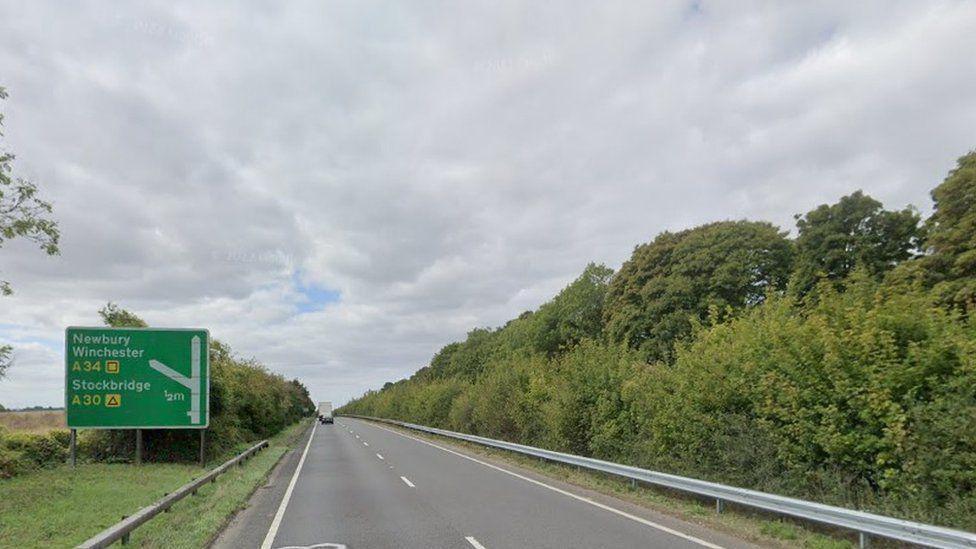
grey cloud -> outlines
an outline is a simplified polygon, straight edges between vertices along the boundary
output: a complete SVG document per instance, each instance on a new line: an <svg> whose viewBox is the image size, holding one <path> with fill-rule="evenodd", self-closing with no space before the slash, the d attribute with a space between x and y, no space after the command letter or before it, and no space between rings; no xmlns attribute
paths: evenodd
<svg viewBox="0 0 976 549"><path fill-rule="evenodd" d="M160 2L146 6L22 2L0 21L0 83L9 88L4 146L17 153L17 171L39 182L56 206L64 237L63 256L50 259L20 242L0 249L0 272L15 283L16 297L0 300L0 338L18 345L19 362L0 386L4 405L60 402L59 338L64 325L96 323L96 309L111 298L159 325L203 325L243 354L308 383L315 396L340 401L416 370L442 345L475 327L496 325L546 300L594 260L615 267L656 233L717 219L758 217L791 229L793 215L861 187L892 207L928 205L927 192L972 144L976 115L976 75L970 70L976 9L967 2L747 3L670 2L649 7L631 3L390 3L342 1L235 6ZM340 292L340 302L300 315L297 271L311 284Z"/></svg>

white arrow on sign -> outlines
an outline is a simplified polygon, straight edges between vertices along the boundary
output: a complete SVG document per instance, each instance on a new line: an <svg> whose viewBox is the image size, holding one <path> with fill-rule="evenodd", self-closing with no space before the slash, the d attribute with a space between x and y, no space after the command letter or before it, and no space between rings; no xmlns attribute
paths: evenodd
<svg viewBox="0 0 976 549"><path fill-rule="evenodd" d="M176 382L184 386L190 390L190 410L186 413L190 418L191 425L201 423L200 412L200 405L202 389L202 382L200 373L201 367L201 342L199 336L194 336L191 340L191 376L187 377L158 361L150 359L149 366Z"/></svg>

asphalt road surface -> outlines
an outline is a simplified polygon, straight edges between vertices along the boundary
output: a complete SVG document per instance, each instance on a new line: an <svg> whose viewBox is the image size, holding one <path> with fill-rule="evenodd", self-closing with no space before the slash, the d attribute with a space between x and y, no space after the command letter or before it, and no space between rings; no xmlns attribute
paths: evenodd
<svg viewBox="0 0 976 549"><path fill-rule="evenodd" d="M289 547L369 549L427 547L491 549L508 548L654 548L751 547L747 542L612 498L602 496L511 466L488 460L440 443L435 443L370 422L340 417L335 425L316 425L304 447L295 453L294 464L269 483L263 512L260 503L250 515L245 512L236 522L245 522L217 541L216 546L259 546L279 549Z"/></svg>

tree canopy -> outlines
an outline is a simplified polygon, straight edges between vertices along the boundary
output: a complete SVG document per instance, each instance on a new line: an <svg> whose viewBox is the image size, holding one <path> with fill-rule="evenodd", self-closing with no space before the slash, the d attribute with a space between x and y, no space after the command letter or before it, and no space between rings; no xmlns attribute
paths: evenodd
<svg viewBox="0 0 976 549"><path fill-rule="evenodd" d="M105 325L112 327L133 327L137 328L148 327L148 325L143 319L127 310L120 307L116 303L109 302L103 308L99 310L99 314Z"/></svg>
<svg viewBox="0 0 976 549"><path fill-rule="evenodd" d="M58 243L60 235L56 222L49 217L52 212L52 206L38 196L38 188L33 182L12 176L14 155L0 148L0 249L6 241L18 238L24 238L38 245L48 256L59 253ZM11 364L12 348L8 345L0 345L0 378L4 377L6 371ZM0 279L0 296L12 294L12 288L8 281ZM4 87L0 86L0 102L8 97ZM3 113L0 111L0 137L3 137Z"/></svg>
<svg viewBox="0 0 976 549"><path fill-rule="evenodd" d="M933 190L934 212L926 222L927 244L931 253L926 263L932 277L936 282L934 290L944 302L970 308L976 301L976 150L958 159L956 168L952 170L942 184Z"/></svg>
<svg viewBox="0 0 976 549"><path fill-rule="evenodd" d="M644 352L649 360L669 359L675 342L689 334L693 318L704 319L710 310L736 309L761 302L769 290L784 288L790 274L793 251L785 233L770 223L746 221L724 221L704 225L675 233L665 232L649 243L638 246L610 283L604 320L607 333L612 341L625 343Z"/></svg>
<svg viewBox="0 0 976 549"><path fill-rule="evenodd" d="M41 199L35 183L12 175L14 154L0 149L0 248L6 241L18 238L24 238L36 244L48 255L59 254L58 246L60 235L56 222L49 217L52 212L51 204ZM12 290L9 282L0 279L0 294L9 295ZM7 95L5 88L0 87L0 100L6 99ZM0 112L0 138L4 135L2 131L3 115Z"/></svg>
<svg viewBox="0 0 976 549"><path fill-rule="evenodd" d="M795 287L802 293L808 291L816 285L819 279L840 280L850 274L857 265L878 278L900 262L910 258L920 245L919 214L912 207L897 211L885 210L880 202L858 190L834 204L824 204L805 214L796 216L799 233L796 242L796 262L794 276Z"/></svg>

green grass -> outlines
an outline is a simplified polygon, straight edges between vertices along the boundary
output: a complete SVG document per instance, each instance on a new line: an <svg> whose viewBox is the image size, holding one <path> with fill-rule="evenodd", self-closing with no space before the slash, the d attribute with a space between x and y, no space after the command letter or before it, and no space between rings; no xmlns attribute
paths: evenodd
<svg viewBox="0 0 976 549"><path fill-rule="evenodd" d="M761 525L760 532L765 535L776 538L786 540L794 540L798 538L797 528L793 525L786 522L778 521L770 521Z"/></svg>
<svg viewBox="0 0 976 549"><path fill-rule="evenodd" d="M139 466L124 464L83 464L73 469L67 466L44 470L0 482L0 545L21 548L74 546L116 522L202 474L204 470L196 466L181 464L146 464ZM227 522L232 514L243 506L251 494L309 422L304 421L285 430L271 440L271 445L241 467L235 467L198 491L197 496L189 496L174 505L170 512L161 514L135 531L131 539L133 545L144 547L183 547L192 548L205 546Z"/></svg>

